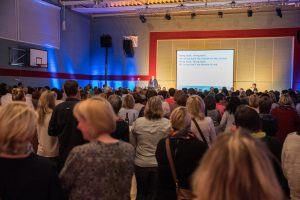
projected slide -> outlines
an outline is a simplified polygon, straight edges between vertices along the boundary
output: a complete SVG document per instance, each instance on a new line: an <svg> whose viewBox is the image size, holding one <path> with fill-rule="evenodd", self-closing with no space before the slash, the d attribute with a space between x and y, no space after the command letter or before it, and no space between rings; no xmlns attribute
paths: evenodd
<svg viewBox="0 0 300 200"><path fill-rule="evenodd" d="M234 54L234 50L178 50L176 55L177 59L177 89L188 88L196 88L200 89L207 90L211 87L219 88L226 87L229 89L233 86L233 74Z"/></svg>

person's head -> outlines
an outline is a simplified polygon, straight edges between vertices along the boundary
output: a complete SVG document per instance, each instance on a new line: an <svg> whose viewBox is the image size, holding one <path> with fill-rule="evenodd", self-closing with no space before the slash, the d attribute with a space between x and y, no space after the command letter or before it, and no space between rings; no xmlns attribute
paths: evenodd
<svg viewBox="0 0 300 200"><path fill-rule="evenodd" d="M252 94L251 96L250 94L249 101L249 106L254 108L258 108L259 104L259 98L256 94Z"/></svg>
<svg viewBox="0 0 300 200"><path fill-rule="evenodd" d="M219 93L215 95L216 103L224 103L225 99L225 95L223 93Z"/></svg>
<svg viewBox="0 0 300 200"><path fill-rule="evenodd" d="M282 191L275 174L268 154L268 150L262 142L254 138L248 133L238 131L234 133L220 135L207 152L202 159L200 165L196 170L193 176L192 187L197 200L263 200L267 199L278 200L283 200L284 198Z"/></svg>
<svg viewBox="0 0 300 200"><path fill-rule="evenodd" d="M65 93L67 97L73 97L77 95L78 91L78 83L76 81L72 80L67 80L64 84L63 88L64 88Z"/></svg>
<svg viewBox="0 0 300 200"><path fill-rule="evenodd" d="M174 88L170 88L168 91L170 96L173 97L176 91Z"/></svg>
<svg viewBox="0 0 300 200"><path fill-rule="evenodd" d="M112 107L115 113L115 114L119 114L118 113L122 106L122 101L120 96L116 95L113 95L109 96L108 100Z"/></svg>
<svg viewBox="0 0 300 200"><path fill-rule="evenodd" d="M206 109L208 110L212 110L216 109L216 101L214 96L212 95L207 95L204 100Z"/></svg>
<svg viewBox="0 0 300 200"><path fill-rule="evenodd" d="M160 97L158 96L152 96L147 102L146 107L145 105L144 116L148 119L159 119L163 117L162 101Z"/></svg>
<svg viewBox="0 0 300 200"><path fill-rule="evenodd" d="M272 101L270 97L268 96L263 96L259 98L259 112L263 114L269 114L271 109L272 103Z"/></svg>
<svg viewBox="0 0 300 200"><path fill-rule="evenodd" d="M174 95L174 101L175 101L177 105L182 106L186 106L187 97L186 93L182 90L177 90Z"/></svg>
<svg viewBox="0 0 300 200"><path fill-rule="evenodd" d="M0 153L4 153L14 155L24 154L29 152L30 147L30 143L35 133L36 129L37 119L37 115L33 109L28 106L25 102L20 102L16 101L9 104L0 109L0 128L1 132L0 137Z"/></svg>
<svg viewBox="0 0 300 200"><path fill-rule="evenodd" d="M133 109L135 104L135 101L132 95L130 94L126 94L123 99L123 102L122 107L126 108L127 109Z"/></svg>
<svg viewBox="0 0 300 200"><path fill-rule="evenodd" d="M26 99L25 100L25 95L23 89L21 88L13 88L12 91L12 100L15 101L25 101Z"/></svg>
<svg viewBox="0 0 300 200"><path fill-rule="evenodd" d="M229 113L234 114L236 110L236 109L241 103L239 98L235 96L231 96L233 97L230 97L228 103L226 107L226 109Z"/></svg>
<svg viewBox="0 0 300 200"><path fill-rule="evenodd" d="M259 114L252 108L246 105L242 105L237 108L237 109L234 116L235 116L235 123L238 128L240 128L240 127L248 130L252 132L258 132L260 129L260 121Z"/></svg>
<svg viewBox="0 0 300 200"><path fill-rule="evenodd" d="M170 117L171 126L174 131L180 130L186 128L184 129L189 129L191 125L191 117L188 112L187 108L182 106L180 106L173 110Z"/></svg>
<svg viewBox="0 0 300 200"><path fill-rule="evenodd" d="M281 95L279 101L278 100L279 105L284 106L291 106L292 105L292 101L288 93L285 93Z"/></svg>
<svg viewBox="0 0 300 200"><path fill-rule="evenodd" d="M91 141L97 139L100 135L104 134L108 134L116 130L116 116L111 105L107 100L103 98L98 96L99 97L93 97L89 99L82 101L75 106L73 111L74 115L78 121L78 129L80 129L83 135L84 139Z"/></svg>
<svg viewBox="0 0 300 200"><path fill-rule="evenodd" d="M154 96L157 96L157 92L153 89L148 89L146 93L146 96L147 100Z"/></svg>
<svg viewBox="0 0 300 200"><path fill-rule="evenodd" d="M205 104L203 100L200 96L196 95L193 95L188 98L186 106L187 106L188 113L194 118L200 118L201 120L204 119L205 115Z"/></svg>
<svg viewBox="0 0 300 200"><path fill-rule="evenodd" d="M37 108L38 116L38 122L39 124L43 124L44 123L45 115L52 112L55 106L56 97L56 93L53 91L49 91L47 90L42 93L39 99Z"/></svg>

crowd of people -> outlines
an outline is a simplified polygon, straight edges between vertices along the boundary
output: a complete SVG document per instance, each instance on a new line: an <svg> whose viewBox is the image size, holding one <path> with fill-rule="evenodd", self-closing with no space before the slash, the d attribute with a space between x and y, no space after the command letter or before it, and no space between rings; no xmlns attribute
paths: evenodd
<svg viewBox="0 0 300 200"><path fill-rule="evenodd" d="M256 84L250 89L228 90L224 88L211 88L208 92L191 88L179 90L172 88L166 90L153 87L144 88L136 87L132 91L127 88L99 88L88 85L81 89L75 80L67 80L63 86L63 90L46 86L37 88L24 87L21 83L13 87L0 83L0 167L0 199L24 199L41 200L76 199L129 200L133 175L136 180L136 200L177 200L183 191L189 196L185 199L210 200L262 200L269 199L280 200L289 199L296 200L300 198L300 93L291 90L258 92Z"/></svg>

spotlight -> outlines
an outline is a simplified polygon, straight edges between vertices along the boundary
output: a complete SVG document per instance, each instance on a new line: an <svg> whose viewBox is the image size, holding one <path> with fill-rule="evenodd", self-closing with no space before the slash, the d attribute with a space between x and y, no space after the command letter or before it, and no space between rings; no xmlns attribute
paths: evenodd
<svg viewBox="0 0 300 200"><path fill-rule="evenodd" d="M283 15L282 14L281 8L277 7L279 8L276 8L276 12L278 17L282 18Z"/></svg>
<svg viewBox="0 0 300 200"><path fill-rule="evenodd" d="M166 15L164 16L166 20L171 20L171 15L167 13L168 14L164 14Z"/></svg>
<svg viewBox="0 0 300 200"><path fill-rule="evenodd" d="M247 11L248 17L252 17L253 15L253 11L254 10L250 9Z"/></svg>
<svg viewBox="0 0 300 200"><path fill-rule="evenodd" d="M223 18L223 12L218 12L218 16L219 18Z"/></svg>
<svg viewBox="0 0 300 200"><path fill-rule="evenodd" d="M191 13L191 17L193 20L196 16L196 13L194 12Z"/></svg>
<svg viewBox="0 0 300 200"><path fill-rule="evenodd" d="M142 23L146 23L147 20L144 15L140 15L139 18Z"/></svg>

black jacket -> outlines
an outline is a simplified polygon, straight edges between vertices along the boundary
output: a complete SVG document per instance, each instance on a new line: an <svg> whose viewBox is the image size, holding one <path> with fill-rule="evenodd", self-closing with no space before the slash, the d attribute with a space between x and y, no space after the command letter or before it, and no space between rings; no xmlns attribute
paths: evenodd
<svg viewBox="0 0 300 200"><path fill-rule="evenodd" d="M59 136L59 152L58 165L59 171L63 166L65 161L69 153L73 147L86 143L86 142L83 138L81 131L77 127L77 121L73 115L73 109L75 105L80 101L75 98L67 98L66 101L56 106L53 112L49 123L48 134L51 136Z"/></svg>

